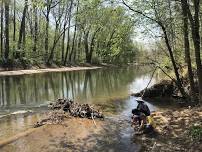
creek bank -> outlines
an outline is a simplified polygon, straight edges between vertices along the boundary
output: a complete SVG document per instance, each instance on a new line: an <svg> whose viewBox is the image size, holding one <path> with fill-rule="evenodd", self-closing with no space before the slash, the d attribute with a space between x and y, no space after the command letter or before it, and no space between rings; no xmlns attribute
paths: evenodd
<svg viewBox="0 0 202 152"><path fill-rule="evenodd" d="M148 98L163 97L170 97L176 93L176 91L178 91L176 87L173 82L174 81L164 80L159 83L155 84L149 88L147 88L137 93L130 94L133 96L138 97Z"/></svg>
<svg viewBox="0 0 202 152"><path fill-rule="evenodd" d="M158 83L155 84L148 88L144 89L139 92L135 93L133 93L130 95L137 97L141 97L145 99L155 99L162 98L160 99L170 98L172 100L177 101L175 102L186 104L186 98L182 96L178 87L174 81L175 80L163 80ZM191 97L191 92L188 78L184 77L181 81L187 95ZM199 90L196 88L198 87L196 81L195 83L195 90ZM196 104L193 102L187 102L187 104ZM196 94L198 93L197 91Z"/></svg>
<svg viewBox="0 0 202 152"><path fill-rule="evenodd" d="M190 134L190 130L194 127L192 126L197 126L202 129L202 108L192 108L188 107L190 108L185 108L177 109L151 113L155 123L155 126L156 134L150 134L138 136L134 136L133 140L136 142L138 141L144 147L145 151L152 151L171 152L176 151L185 152L189 151L190 152L198 152L202 151L201 131L200 133L197 133L200 137L200 139L194 139Z"/></svg>

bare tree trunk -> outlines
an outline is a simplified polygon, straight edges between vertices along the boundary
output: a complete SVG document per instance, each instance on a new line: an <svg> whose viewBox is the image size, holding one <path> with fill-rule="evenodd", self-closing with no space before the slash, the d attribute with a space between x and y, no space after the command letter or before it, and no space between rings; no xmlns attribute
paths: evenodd
<svg viewBox="0 0 202 152"><path fill-rule="evenodd" d="M62 39L62 44L61 51L62 49L61 59L61 63L65 62L64 61L64 53L65 45L65 41L66 29L65 31L66 27L66 25L65 23L63 29L64 31Z"/></svg>
<svg viewBox="0 0 202 152"><path fill-rule="evenodd" d="M9 2L10 4L9 0L3 2L5 2L5 52L4 56L6 61L6 63L9 57Z"/></svg>
<svg viewBox="0 0 202 152"><path fill-rule="evenodd" d="M34 41L33 52L36 52L37 48L37 44L38 32L38 13L36 5L34 3Z"/></svg>
<svg viewBox="0 0 202 152"><path fill-rule="evenodd" d="M174 57L171 46L170 45L167 34L165 27L162 25L161 26L162 30L164 34L164 37L167 48L168 49L172 64L174 69L175 75L177 80L176 83L179 89L181 94L183 95L181 96L187 97L186 91L185 93L183 86L182 85L182 84L178 70Z"/></svg>
<svg viewBox="0 0 202 152"><path fill-rule="evenodd" d="M184 33L184 46L185 56L185 60L187 64L188 68L188 74L190 83L191 95L193 98L193 100L196 100L195 88L194 81L193 73L192 68L190 53L189 35L188 24L189 26L188 19L188 13L186 7L186 5L182 2L185 0L181 0L181 4L183 17L184 27L183 29Z"/></svg>
<svg viewBox="0 0 202 152"><path fill-rule="evenodd" d="M75 48L74 44L75 46L75 40L77 32L77 16L76 16L75 23L74 31L72 43L72 48L69 56L69 60L71 63L72 59L72 56L74 51L77 51L73 49ZM76 15L77 15L79 10L79 0L78 0L77 5L76 11Z"/></svg>
<svg viewBox="0 0 202 152"><path fill-rule="evenodd" d="M14 0L14 11L13 24L13 41L14 45L13 49L15 50L15 46L16 36L16 0Z"/></svg>
<svg viewBox="0 0 202 152"><path fill-rule="evenodd" d="M77 47L77 43L76 46L74 48L73 57L73 61L76 62L77 51L78 51L76 47ZM75 40L75 44L78 40L78 34L77 33Z"/></svg>
<svg viewBox="0 0 202 152"><path fill-rule="evenodd" d="M88 63L92 62L91 61L89 58L89 48L88 43L89 31L86 32L88 33L84 33L84 45L85 49L86 61Z"/></svg>
<svg viewBox="0 0 202 152"><path fill-rule="evenodd" d="M1 31L0 35L1 43L0 41L1 45L1 56L3 59L3 47L4 49L3 40L3 31L4 33L3 20L4 13L3 4L3 0L1 2Z"/></svg>
<svg viewBox="0 0 202 152"><path fill-rule="evenodd" d="M51 65L53 60L54 55L54 51L57 43L59 39L58 37L57 39L58 26L60 25L56 24L56 27L54 36L54 40L53 45L50 52L50 55L47 61L47 64Z"/></svg>
<svg viewBox="0 0 202 152"><path fill-rule="evenodd" d="M82 33L79 35L79 38L77 48L77 54L76 57L77 55L77 60L79 60L81 55L81 45Z"/></svg>
<svg viewBox="0 0 202 152"><path fill-rule="evenodd" d="M25 46L25 26L26 14L28 6L28 0L25 0L24 8L23 13L21 24L20 29L19 36L18 45L18 49L21 49L22 47L22 39L23 41L23 49Z"/></svg>
<svg viewBox="0 0 202 152"><path fill-rule="evenodd" d="M192 33L192 37L194 45L195 53L195 58L197 69L198 84L199 88L199 104L202 104L202 66L200 54L200 32L199 34L200 30L199 16L200 8L200 0L194 0L194 8L195 12L194 17L192 15L187 0L184 0L183 2L186 7L187 11L188 11L188 15L191 25Z"/></svg>
<svg viewBox="0 0 202 152"><path fill-rule="evenodd" d="M76 25L75 25L73 37L72 42L72 47L69 55L69 59L70 63L72 60L72 56L74 51L76 51L74 49L75 45L74 47L75 44L76 32L77 34L76 29L77 31Z"/></svg>
<svg viewBox="0 0 202 152"><path fill-rule="evenodd" d="M65 56L64 63L62 64L66 65L67 61L68 54L69 54L70 40L70 31L71 19L71 15L73 4L73 0L71 0L69 9L68 18L68 23L67 38L67 44Z"/></svg>
<svg viewBox="0 0 202 152"><path fill-rule="evenodd" d="M49 14L47 11L46 22L45 35L45 51L46 57L48 55L49 51Z"/></svg>

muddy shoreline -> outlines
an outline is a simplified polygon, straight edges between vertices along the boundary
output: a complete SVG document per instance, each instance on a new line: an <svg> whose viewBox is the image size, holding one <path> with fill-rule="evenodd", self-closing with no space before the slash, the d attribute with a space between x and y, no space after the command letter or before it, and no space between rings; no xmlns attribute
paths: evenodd
<svg viewBox="0 0 202 152"><path fill-rule="evenodd" d="M0 150L5 151L22 151L24 152L51 151L104 151L115 150L124 151L124 149L128 151L145 151L153 151L170 152L175 151L188 152L198 152L202 150L201 141L192 140L188 133L191 126L196 125L196 124L201 126L202 110L201 108L183 108L179 109L153 112L152 114L156 127L155 125L156 134L151 134L136 135L129 123L127 118L112 119L108 119L108 118L104 121L96 120L96 127L92 120L88 119L76 118L66 118L62 124L47 124L43 126L38 128L30 129L17 135L0 142ZM124 137L126 132L131 137ZM124 131L125 133L121 132Z"/></svg>

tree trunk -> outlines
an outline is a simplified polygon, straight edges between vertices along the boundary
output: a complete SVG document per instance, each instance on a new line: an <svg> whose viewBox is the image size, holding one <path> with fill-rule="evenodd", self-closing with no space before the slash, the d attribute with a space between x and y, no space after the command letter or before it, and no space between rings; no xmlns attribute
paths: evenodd
<svg viewBox="0 0 202 152"><path fill-rule="evenodd" d="M76 35L76 29L77 31L76 25L75 25L73 37L72 42L72 48L69 56L69 60L71 63L72 59L72 57L74 50L75 52L74 48Z"/></svg>
<svg viewBox="0 0 202 152"><path fill-rule="evenodd" d="M94 30L94 33L93 33L90 45L90 51L87 52L86 57L86 62L88 63L92 63L92 59L94 48L95 40L97 32L100 32L98 31L102 28L98 28L95 32Z"/></svg>
<svg viewBox="0 0 202 152"><path fill-rule="evenodd" d="M76 62L77 51L78 51L76 47L77 47L77 43L76 46L74 48L73 57L73 61ZM78 41L78 35L77 33L75 40L76 38L75 43Z"/></svg>
<svg viewBox="0 0 202 152"><path fill-rule="evenodd" d="M189 31L188 24L189 26L188 19L188 13L186 8L187 8L185 4L182 2L185 0L181 0L182 13L183 17L183 21L184 27L183 26L184 36L184 43L185 59L186 63L188 67L188 74L190 83L191 95L194 101L195 100L196 100L195 88L194 81L193 73L192 68L190 53L189 35Z"/></svg>
<svg viewBox="0 0 202 152"><path fill-rule="evenodd" d="M86 62L89 63L91 62L91 60L89 56L89 49L88 42L89 30L88 32L84 34L84 42L85 52L86 58Z"/></svg>
<svg viewBox="0 0 202 152"><path fill-rule="evenodd" d="M199 88L199 104L202 104L202 67L200 55L200 35L199 31L200 27L199 18L200 7L199 3L200 5L200 0L194 0L194 8L195 12L194 17L192 15L187 0L186 0L184 1L183 1L186 6L186 8L188 12L188 16L191 24L192 36L193 41L194 45L195 54L195 58L197 69L198 84Z"/></svg>
<svg viewBox="0 0 202 152"><path fill-rule="evenodd" d="M72 43L72 47L69 58L70 63L72 60L72 56L74 51L77 51L73 49L75 48L74 44L75 46L75 40L77 32L77 16L76 16L75 23L74 31ZM79 10L79 0L78 0L77 5L76 11L76 15L77 15ZM75 55L74 54L74 56L75 56ZM73 56L73 58L74 58L74 57Z"/></svg>
<svg viewBox="0 0 202 152"><path fill-rule="evenodd" d="M38 15L37 11L38 13L36 5L34 3L34 41L33 52L36 52L37 48L37 44L38 32Z"/></svg>
<svg viewBox="0 0 202 152"><path fill-rule="evenodd" d="M77 55L77 60L79 60L81 55L81 42L82 38L82 34L83 33L79 34L79 38L77 48L77 54L76 57Z"/></svg>
<svg viewBox="0 0 202 152"><path fill-rule="evenodd" d="M15 46L16 36L16 0L14 0L14 11L13 24L13 41L14 45L13 49L15 50Z"/></svg>
<svg viewBox="0 0 202 152"><path fill-rule="evenodd" d="M25 26L26 14L28 6L28 0L25 0L24 8L23 13L21 24L20 29L19 36L18 45L18 49L21 49L22 47L22 39L23 41L23 49L25 46Z"/></svg>
<svg viewBox="0 0 202 152"><path fill-rule="evenodd" d="M46 21L45 35L45 55L47 56L49 52L49 12L47 12Z"/></svg>
<svg viewBox="0 0 202 152"><path fill-rule="evenodd" d="M200 7L199 3L200 5L200 0L194 0L194 6L195 12L194 19L195 23L194 30L195 36L193 36L194 40L195 52L195 56L197 68L197 73L199 84L198 83L199 87L199 103L202 104L202 67L200 53L200 28L199 17Z"/></svg>
<svg viewBox="0 0 202 152"><path fill-rule="evenodd" d="M167 48L168 49L171 60L174 70L177 82L176 80L176 83L179 89L182 96L187 97L186 91L185 93L183 86L182 85L182 84L178 70L177 66L176 65L176 64L172 50L171 46L170 46L166 30L164 26L162 24L161 27L164 34L164 37Z"/></svg>
<svg viewBox="0 0 202 152"><path fill-rule="evenodd" d="M3 41L3 31L4 33L3 20L4 13L3 4L3 0L1 2L1 30L0 37L1 41L0 39L1 47L1 56L3 59L3 46L4 48Z"/></svg>
<svg viewBox="0 0 202 152"><path fill-rule="evenodd" d="M6 61L6 63L9 57L9 0L6 0L5 3L5 52L4 56Z"/></svg>
<svg viewBox="0 0 202 152"><path fill-rule="evenodd" d="M64 61L64 56L65 42L65 37L66 33L65 28L66 30L66 25L65 23L63 29L64 31L62 39L62 44L61 48L62 52L61 57L61 63L65 62Z"/></svg>
<svg viewBox="0 0 202 152"><path fill-rule="evenodd" d="M70 31L71 19L71 15L73 4L73 0L71 0L69 9L68 18L68 23L67 38L67 44L65 56L64 63L62 64L66 65L67 61L68 54L69 54L70 40Z"/></svg>
<svg viewBox="0 0 202 152"><path fill-rule="evenodd" d="M59 37L58 39L57 36L58 26L60 25L56 24L56 27L54 36L54 40L53 45L51 49L49 59L48 57L47 64L50 65L51 65L53 60L54 55L54 51L57 43L59 41Z"/></svg>

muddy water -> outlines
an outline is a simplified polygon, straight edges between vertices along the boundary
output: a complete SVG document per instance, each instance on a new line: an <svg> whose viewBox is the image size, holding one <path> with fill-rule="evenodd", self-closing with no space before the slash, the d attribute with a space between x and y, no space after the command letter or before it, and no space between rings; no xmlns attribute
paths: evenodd
<svg viewBox="0 0 202 152"><path fill-rule="evenodd" d="M24 76L16 76L0 77L0 141L6 140L6 138L10 137L32 128L33 123L34 123L42 118L47 110L47 104L58 98L69 98L81 103L88 103L101 106L106 116L106 120L99 125L100 130L95 133L92 133L96 130L91 130L87 127L89 140L79 140L81 148L87 143L93 143L91 147L86 149L85 151L139 151L141 146L139 144L132 141L133 131L129 124L131 109L136 106L135 98L128 95L133 92L137 92L147 86L151 74L148 69L131 67L129 68L100 69L94 70L78 71L55 73L36 74ZM50 151L53 149L43 148L46 144L41 139L34 143L32 143L32 136L37 136L37 131L35 134L17 141L12 144L6 146L1 150L8 151ZM73 150L77 147L78 148L76 139L79 138L74 136L70 139L68 135L75 131L79 135L78 129L81 125L86 126L86 122L82 121L82 123L77 125L76 120L74 125L68 129L66 128L65 135L67 135L66 139L72 140L71 146L68 145L68 149ZM53 135L47 137L48 133L43 135L45 140L52 141ZM151 110L155 110L159 107L148 103ZM68 143L64 143L63 146L59 148L59 152L63 148L64 152L67 148L64 145ZM64 141L60 139L53 144L59 145L56 143ZM30 142L29 147L24 141ZM41 148L36 146L37 144L41 145ZM78 151L82 151L82 149L77 149ZM151 84L155 83L154 79ZM47 130L52 131L49 127ZM38 134L42 135L39 130ZM90 126L94 126L92 122ZM51 143L47 142L47 146Z"/></svg>

